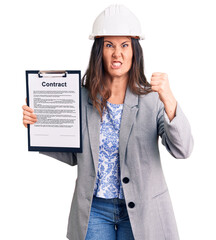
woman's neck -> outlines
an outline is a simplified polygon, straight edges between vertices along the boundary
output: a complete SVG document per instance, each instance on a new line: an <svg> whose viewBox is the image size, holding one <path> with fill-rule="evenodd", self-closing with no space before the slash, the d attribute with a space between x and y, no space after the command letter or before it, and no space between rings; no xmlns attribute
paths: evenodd
<svg viewBox="0 0 216 240"><path fill-rule="evenodd" d="M111 95L108 101L115 104L120 104L124 103L124 100L127 87L128 79L129 78L123 77L117 78L119 77L115 77L109 80L110 84Z"/></svg>

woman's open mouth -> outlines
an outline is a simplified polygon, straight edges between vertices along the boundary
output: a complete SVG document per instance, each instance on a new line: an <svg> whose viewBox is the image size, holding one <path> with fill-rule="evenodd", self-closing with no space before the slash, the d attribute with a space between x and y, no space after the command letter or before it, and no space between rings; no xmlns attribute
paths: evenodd
<svg viewBox="0 0 216 240"><path fill-rule="evenodd" d="M121 67L122 63L119 61L113 61L112 64L111 64L113 69L119 69Z"/></svg>

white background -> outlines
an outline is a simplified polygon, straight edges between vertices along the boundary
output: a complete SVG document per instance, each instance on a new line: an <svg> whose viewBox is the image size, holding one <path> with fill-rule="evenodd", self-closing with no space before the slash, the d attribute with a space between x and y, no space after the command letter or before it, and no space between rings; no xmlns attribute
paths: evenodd
<svg viewBox="0 0 216 240"><path fill-rule="evenodd" d="M9 240L15 239L30 240L60 240L66 239L67 223L76 175L76 167L72 167L57 160L27 151L27 131L22 124L22 106L25 102L26 93L25 80L25 70L33 70L38 69L47 70L70 69L77 70L81 69L83 75L87 67L92 43L88 38L95 18L106 7L113 3L123 3L134 12L141 21L146 40L141 41L144 53L146 75L149 82L152 71L167 72L173 93L190 122L195 143L193 153L188 159L182 160L173 158L160 143L160 150L164 172L172 200L181 240L211 240L216 239L215 221L216 215L216 193L215 118L215 68L216 44L215 25L216 19L214 1L206 0L162 0L105 1L97 0L86 1L24 0L1 1L0 8L0 34L1 86L0 101L1 111L0 126L1 146L0 169L0 239Z"/></svg>

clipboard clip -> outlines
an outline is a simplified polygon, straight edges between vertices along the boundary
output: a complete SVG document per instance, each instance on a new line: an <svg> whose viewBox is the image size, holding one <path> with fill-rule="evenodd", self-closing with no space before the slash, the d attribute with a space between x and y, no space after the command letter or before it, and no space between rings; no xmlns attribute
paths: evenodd
<svg viewBox="0 0 216 240"><path fill-rule="evenodd" d="M59 71L54 70L50 70L48 71L40 71L38 72L38 76L39 78L46 77L52 77L50 78L59 77L67 77L67 71L63 70L57 70Z"/></svg>

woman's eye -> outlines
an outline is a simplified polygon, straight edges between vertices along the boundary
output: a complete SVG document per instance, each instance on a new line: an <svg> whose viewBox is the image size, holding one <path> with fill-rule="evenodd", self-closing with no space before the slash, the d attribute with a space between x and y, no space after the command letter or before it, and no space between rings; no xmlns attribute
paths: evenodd
<svg viewBox="0 0 216 240"><path fill-rule="evenodd" d="M111 48L113 46L110 44L106 44L106 47Z"/></svg>
<svg viewBox="0 0 216 240"><path fill-rule="evenodd" d="M125 47L128 47L128 44L124 44L121 46Z"/></svg>

